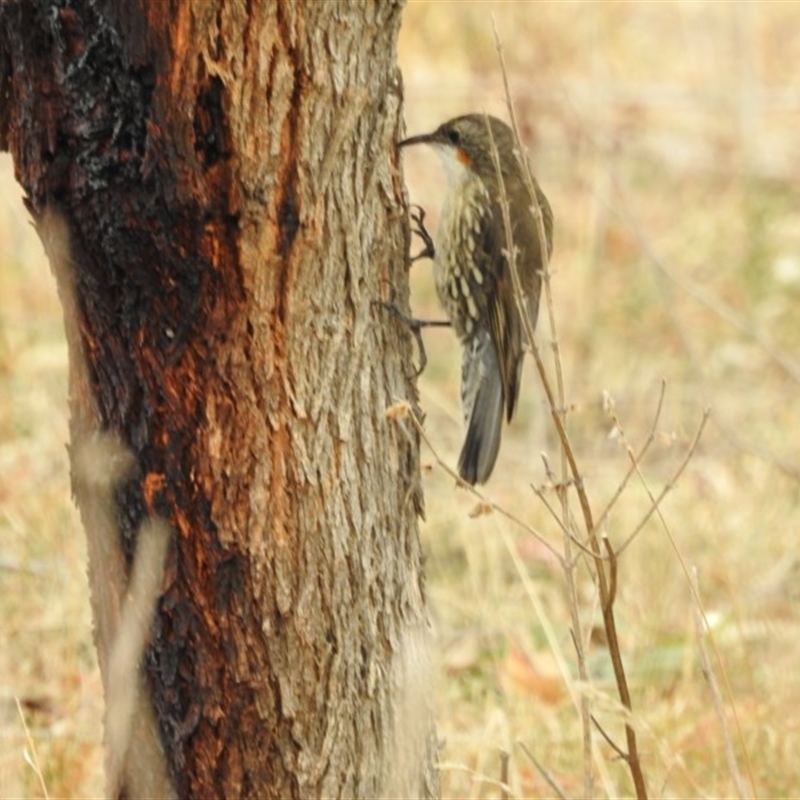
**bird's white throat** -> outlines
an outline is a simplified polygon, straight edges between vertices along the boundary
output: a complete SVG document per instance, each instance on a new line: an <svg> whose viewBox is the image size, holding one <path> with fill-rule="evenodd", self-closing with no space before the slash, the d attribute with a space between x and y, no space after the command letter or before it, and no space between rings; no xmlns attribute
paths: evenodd
<svg viewBox="0 0 800 800"><path fill-rule="evenodd" d="M450 190L460 185L470 177L470 171L466 165L460 161L457 155L458 150L451 146L436 144L435 149L438 154L446 172Z"/></svg>

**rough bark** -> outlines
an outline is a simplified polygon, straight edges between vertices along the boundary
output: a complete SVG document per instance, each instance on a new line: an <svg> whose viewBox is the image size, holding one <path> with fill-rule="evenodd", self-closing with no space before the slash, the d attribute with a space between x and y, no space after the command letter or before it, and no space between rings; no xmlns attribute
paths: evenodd
<svg viewBox="0 0 800 800"><path fill-rule="evenodd" d="M125 797L170 788L177 797L436 795L437 788L427 687L430 681L417 519L422 507L416 436L384 415L397 400L413 400L407 335L373 304L390 282L403 296L407 235L396 153L401 92L394 54L401 7L385 0L363 3L208 0L7 0L0 4L0 146L9 150L59 281L69 348L73 485L89 539L89 573L99 655L107 697L114 694L120 641L137 639L126 609L141 601L137 577L145 533L168 531L167 555L143 567L160 581L140 679L136 657L125 713L132 722L112 791ZM144 776L161 743L166 770Z"/></svg>

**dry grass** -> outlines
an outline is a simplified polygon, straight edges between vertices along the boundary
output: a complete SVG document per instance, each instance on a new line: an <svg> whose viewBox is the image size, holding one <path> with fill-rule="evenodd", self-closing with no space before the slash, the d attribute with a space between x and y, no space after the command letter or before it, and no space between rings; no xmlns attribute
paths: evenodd
<svg viewBox="0 0 800 800"><path fill-rule="evenodd" d="M681 459L706 405L713 415L694 458L662 511L685 564L698 569L700 592L738 711L743 743L728 724L746 781L749 762L759 796L783 796L799 784L797 723L782 709L795 707L800 686L792 668L800 641L796 583L800 568L792 546L800 515L800 446L796 306L800 290L800 220L794 176L800 163L800 81L786 63L800 52L800 7L789 4L714 4L412 3L406 12L402 49L409 133L421 132L460 112L484 110L505 116L505 103L492 35L491 11L504 42L512 93L538 176L555 210L554 292L569 404L569 426L596 510L611 497L629 462L602 400L606 391L633 447L647 435L663 377L668 390L655 444L641 468L656 495ZM510 749L512 794L549 797L553 793L517 742L523 742L569 796L580 796L583 787L580 718L570 697L576 669L563 576L543 547L496 515L468 518L474 502L437 468L427 478L430 597L441 649L440 731L445 740L445 793L450 796L499 796L500 748ZM728 796L737 792L725 755L723 735L700 666L690 586L662 524L654 517L620 560L618 618L646 777L652 796ZM557 464L558 450L532 364L527 371L522 413L508 432L488 495L540 530L560 549L560 532L530 487L546 482L539 452ZM456 353L451 334L433 332L427 337L431 367L420 382L427 423L439 452L453 463L460 444ZM597 639L588 651L594 711L616 742L624 743L608 657ZM438 206L441 180L435 156L417 151L404 156L410 193L416 202ZM635 480L607 520L606 532L619 546L651 502ZM608 795L631 794L630 780L613 750L598 737ZM429 268L418 264L414 272L415 306L421 317L437 314ZM591 581L580 571L583 624L600 638L600 618ZM518 555L536 594L533 599L514 564Z"/></svg>
<svg viewBox="0 0 800 800"><path fill-rule="evenodd" d="M700 592L741 722L741 741L726 709L739 763L747 779L749 762L759 796L788 796L800 783L800 672L800 561L794 546L800 523L800 335L796 310L800 295L800 215L795 177L800 171L800 6L792 3L410 3L400 41L408 131L418 133L459 112L481 110L506 115L489 14L493 10L504 45L514 99L536 171L555 211L554 292L570 411L568 425L596 511L612 496L629 462L602 400L606 391L634 448L649 431L662 378L668 389L655 443L641 469L655 494L676 468L707 405L713 416L694 458L662 510L682 559L698 571ZM28 730L50 796L101 795L101 691L91 639L83 534L69 498L66 443L66 355L54 282L23 212L5 155L0 162L0 498L0 676L0 796L42 796L40 780L25 760ZM580 796L583 785L580 718L573 703L575 661L563 575L543 546L496 514L470 518L475 502L436 466L426 474L428 590L440 655L438 715L446 796L499 797L500 748L511 752L509 779L513 796L553 796L520 741L569 796ZM723 735L700 664L691 589L663 526L654 517L620 559L617 613L645 771L652 796L728 796L736 791L725 755ZM561 546L561 534L530 486L545 483L539 452L557 463L557 445L531 363L526 371L520 415L508 431L488 495ZM449 331L432 331L425 337L431 362L420 383L427 430L440 454L453 464L461 442L456 346ZM588 656L594 710L605 730L621 743L622 729L591 582L579 571L582 622L594 635ZM442 186L436 156L419 151L404 156L410 194L429 208L433 227ZM612 543L622 542L649 506L648 496L634 481L605 524ZM627 772L609 745L596 740L607 795L631 794ZM429 266L421 262L412 273L415 312L438 317Z"/></svg>

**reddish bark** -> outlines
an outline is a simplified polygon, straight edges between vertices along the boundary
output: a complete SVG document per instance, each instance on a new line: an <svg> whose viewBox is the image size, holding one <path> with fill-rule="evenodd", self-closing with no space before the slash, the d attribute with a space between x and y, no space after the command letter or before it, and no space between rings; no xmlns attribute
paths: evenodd
<svg viewBox="0 0 800 800"><path fill-rule="evenodd" d="M99 433L115 437L133 457L104 500L73 464L75 490L90 542L90 575L101 665L108 690L108 659L142 524L155 516L166 520L173 535L145 661L147 678L169 773L177 796L374 796L384 793L436 794L432 732L425 696L425 620L417 525L421 502L417 436L384 418L385 409L399 398L416 399L407 379L408 342L391 319L372 310L385 280L405 288L406 219L395 154L401 97L394 55L400 8L389 2L240 4L227 0L170 3L126 0L8 0L0 5L0 146L10 151L59 281L69 345L73 454ZM129 757L118 793L133 794L142 765ZM118 475L110 464L99 463L105 477Z"/></svg>

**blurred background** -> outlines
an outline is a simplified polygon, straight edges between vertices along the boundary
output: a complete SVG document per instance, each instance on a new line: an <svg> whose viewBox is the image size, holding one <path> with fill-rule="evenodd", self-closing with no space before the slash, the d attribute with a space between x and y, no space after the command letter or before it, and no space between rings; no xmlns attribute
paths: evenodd
<svg viewBox="0 0 800 800"><path fill-rule="evenodd" d="M408 134L425 132L460 112L485 111L509 119L492 25L502 41L511 93L525 144L556 219L552 297L571 437L596 516L607 506L630 464L625 447L640 448L652 427L663 380L667 387L652 446L603 526L612 544L623 544L679 467L708 407L712 415L683 475L619 560L617 615L644 767L652 796L734 796L737 786L725 752L725 730L731 736L740 771L761 796L789 796L800 783L800 605L800 325L800 70L800 4L779 2L410 2L405 10L399 50ZM433 451L423 450L427 519L423 527L431 618L439 665L434 681L446 797L500 797L500 750L510 752L509 782L514 796L549 797L555 795L530 753L567 796L579 797L583 787L580 721L573 698L585 690L604 729L620 745L625 741L592 584L585 567L576 572L580 620L588 640L589 685L578 684L565 578L556 558L535 537L499 514L474 516L476 501L437 465L436 455L454 466L463 437L458 388L460 356L450 330L426 332L429 365L418 383ZM65 346L54 280L23 208L7 154L0 164L0 797L53 796L101 795L101 687L92 646L82 529L69 497ZM498 465L484 493L561 550L561 531L534 490L547 482L541 454L558 470L559 452L533 362L526 364L519 417L506 429ZM425 206L434 235L445 179L435 154L417 147L402 156L409 198ZM726 697L723 726L701 670L688 570L694 570L719 659L712 662ZM633 793L624 764L609 744L597 736L598 793L616 797ZM429 261L412 268L412 306L417 317L440 318ZM548 355L554 338L543 307L537 335Z"/></svg>

